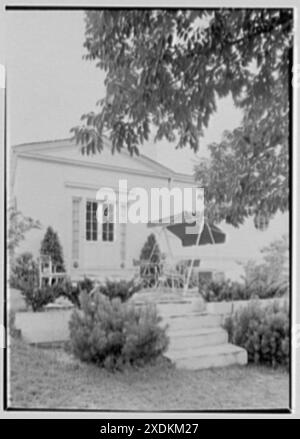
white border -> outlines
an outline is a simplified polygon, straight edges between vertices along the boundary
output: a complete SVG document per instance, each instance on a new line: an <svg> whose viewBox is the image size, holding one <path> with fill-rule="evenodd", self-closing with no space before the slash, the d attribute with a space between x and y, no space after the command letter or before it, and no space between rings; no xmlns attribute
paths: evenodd
<svg viewBox="0 0 300 439"><path fill-rule="evenodd" d="M290 418L300 418L300 370L297 374L296 365L300 369L300 346L296 349L294 345L293 354L293 373L292 377L293 383L293 405L294 409L292 415L282 415L230 414L221 415L192 413L126 413L113 413L99 412L95 413L83 412L36 412L32 411L14 412L3 412L3 362L0 363L0 391L1 395L0 402L0 418L7 418L94 418L98 419L105 418L123 418L127 419L134 418L195 418L199 419L208 418ZM298 4L298 0L249 1L245 5L245 1L235 0L229 1L216 0L212 2L202 1L200 5L198 0L182 2L177 0L171 1L151 0L144 4L138 0L130 1L120 1L108 0L96 2L86 0L76 1L67 0L60 2L40 0L36 1L29 0L25 1L7 1L5 5L56 6L79 6L112 7L124 6L139 7L144 6L151 7L190 7L239 7L243 8L260 7L284 8L294 7L295 24L299 24L299 12L296 8ZM299 181L300 156L297 150L298 146L297 128L298 120L298 104L300 85L300 80L299 85L293 90L294 100L293 131L293 161L292 165L293 171L293 211L291 212L293 223L292 249L293 253L293 277L292 281L293 289L293 330L296 323L300 326L300 294L296 295L297 286L300 286L299 260L299 238L297 226L300 218L300 196L296 186ZM1 212L3 212L3 194L4 182L3 178L4 172L3 166L4 162L4 144L3 127L4 92L0 89L0 132L1 168L0 172L1 178L0 188L1 192ZM3 32L6 11L0 9L0 63L3 63L4 55L4 49L1 45L2 40L1 31ZM299 58L299 30L297 26L295 36L294 59L294 65L297 65ZM3 248L1 248L0 263L0 281L3 286ZM1 231L0 237L3 238L3 215L1 215L0 225ZM3 292L1 287L0 292L0 298L3 304ZM4 316L1 312L0 325Z"/></svg>

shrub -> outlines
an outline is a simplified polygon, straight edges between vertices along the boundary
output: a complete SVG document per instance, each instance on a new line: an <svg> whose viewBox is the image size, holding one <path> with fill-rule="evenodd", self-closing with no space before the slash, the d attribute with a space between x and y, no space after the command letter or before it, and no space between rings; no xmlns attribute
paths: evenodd
<svg viewBox="0 0 300 439"><path fill-rule="evenodd" d="M134 293L140 290L141 284L136 281L136 278L129 281L123 280L114 281L110 280L106 280L104 284L95 287L95 282L85 276L84 280L77 282L75 286L69 279L65 279L59 286L59 295L63 296L69 299L76 307L80 308L80 294L84 291L89 293L95 288L94 292L99 292L106 296L110 299L119 298L123 302L129 300Z"/></svg>
<svg viewBox="0 0 300 439"><path fill-rule="evenodd" d="M85 278L81 281L80 281L75 284L73 284L69 278L65 279L60 283L58 287L59 291L59 295L62 296L66 297L72 303L77 307L80 308L80 292L85 291L89 294L94 287L94 283L90 278L84 277Z"/></svg>
<svg viewBox="0 0 300 439"><path fill-rule="evenodd" d="M246 287L255 292L258 297L262 298L281 297L288 294L289 290L289 242L288 235L283 235L282 237L270 243L271 244L261 250L262 260L258 264L255 260L250 260L245 264L243 264L244 272L244 279Z"/></svg>
<svg viewBox="0 0 300 439"><path fill-rule="evenodd" d="M111 370L120 369L126 365L141 365L153 361L167 349L168 339L166 335L166 329L159 326L160 319L155 307L149 305L136 309L133 304L122 303L120 298L111 299L96 291L92 296L84 292L80 295L81 303L81 310L74 310L70 322L70 336L72 353L83 361L92 362Z"/></svg>
<svg viewBox="0 0 300 439"><path fill-rule="evenodd" d="M247 307L236 312L234 315L227 318L224 325L229 335L229 341L246 349L248 353L248 361L257 364L265 364L274 367L280 365L289 366L289 350L290 340L289 336L290 328L288 305L280 306L275 304L263 307L257 302L253 302Z"/></svg>
<svg viewBox="0 0 300 439"><path fill-rule="evenodd" d="M136 279L132 279L129 281L124 280L116 281L106 280L106 282L98 287L100 293L104 294L106 296L110 299L119 298L123 302L124 302L131 298L133 294L141 289L141 284Z"/></svg>
<svg viewBox="0 0 300 439"><path fill-rule="evenodd" d="M49 255L51 258L53 264L56 265L56 270L59 272L64 272L65 270L63 256L62 248L59 239L58 234L51 228L53 227L48 227L44 237L41 244L40 255Z"/></svg>
<svg viewBox="0 0 300 439"><path fill-rule="evenodd" d="M22 290L27 287L31 286L32 288L38 285L39 274L38 269L38 264L34 259L32 253L26 252L20 255L14 260L11 263L10 283L11 287Z"/></svg>
<svg viewBox="0 0 300 439"><path fill-rule="evenodd" d="M59 294L57 286L46 286L40 287L24 286L21 292L24 297L27 306L30 306L34 312L43 310L44 307L50 303L52 303L58 298Z"/></svg>
<svg viewBox="0 0 300 439"><path fill-rule="evenodd" d="M148 237L141 251L140 256L140 261L150 263L153 265L151 267L147 267L147 274L144 273L145 268L141 264L140 270L140 274L143 279L144 277L144 287L153 286L156 281L157 272L159 271L160 264L162 256L159 246L157 242L155 234L151 233Z"/></svg>
<svg viewBox="0 0 300 439"><path fill-rule="evenodd" d="M152 263L159 264L161 260L161 252L157 242L155 234L151 233L148 237L141 251L140 256L140 260L148 261Z"/></svg>
<svg viewBox="0 0 300 439"><path fill-rule="evenodd" d="M260 265L253 261L248 261L244 266L245 275L244 276L244 282L246 290L248 290L252 296L256 296L260 298L267 298L282 297L288 290L288 281L285 285L282 281L284 278L283 271L278 271L278 276L275 277L273 273L270 276L270 269L266 268L266 264L260 264Z"/></svg>
<svg viewBox="0 0 300 439"><path fill-rule="evenodd" d="M77 286L80 292L83 291L85 291L89 293L94 287L94 281L91 279L85 276L83 280L82 280L77 283Z"/></svg>
<svg viewBox="0 0 300 439"><path fill-rule="evenodd" d="M31 307L33 311L39 311L46 305L53 302L58 297L59 293L57 286L52 286L39 287L39 278L38 265L31 253L27 253L20 254L12 264L10 280L10 285L14 288L19 289L24 297L26 305Z"/></svg>
<svg viewBox="0 0 300 439"><path fill-rule="evenodd" d="M242 284L238 282L234 282L228 279L221 282L211 281L205 282L201 282L199 286L199 292L207 302L231 301L232 300L247 300L252 296L253 292L248 289Z"/></svg>
<svg viewBox="0 0 300 439"><path fill-rule="evenodd" d="M264 299L278 297L282 297L286 292L286 285L275 284L271 285L261 282L260 283L256 282L251 284L247 284L238 282L227 279L227 280L220 282L211 281L207 282L201 282L199 286L199 292L207 302L231 301L234 300L248 300L252 298L257 298Z"/></svg>
<svg viewBox="0 0 300 439"><path fill-rule="evenodd" d="M15 252L17 248L20 244L25 238L26 233L33 229L39 229L41 226L39 222L40 221L36 221L29 217L25 217L21 212L17 210L15 206L10 206L8 210L8 233L7 246L9 257L11 262L14 256L15 256Z"/></svg>

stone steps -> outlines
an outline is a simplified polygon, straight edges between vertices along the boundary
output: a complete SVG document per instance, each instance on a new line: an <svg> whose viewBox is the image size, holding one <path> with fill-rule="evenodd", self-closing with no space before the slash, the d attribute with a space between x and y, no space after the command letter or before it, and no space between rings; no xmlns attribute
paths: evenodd
<svg viewBox="0 0 300 439"><path fill-rule="evenodd" d="M228 334L222 327L222 315L215 313L209 313L206 309L206 304L199 302L195 298L185 303L166 303L162 306L158 304L158 310L162 318L162 325L167 325L170 341L166 356L179 368L194 370L205 369L215 367L224 367L232 365L243 365L247 364L247 353L245 349L228 343Z"/></svg>
<svg viewBox="0 0 300 439"><path fill-rule="evenodd" d="M213 327L220 327L221 323L221 316L205 313L189 313L191 314L175 316L167 317L162 316L163 318L163 323L168 325L170 332L183 330L190 330L202 328Z"/></svg>
<svg viewBox="0 0 300 439"><path fill-rule="evenodd" d="M223 367L233 365L243 365L247 364L247 352L243 348L227 343L222 343L224 344L209 346L204 346L184 349L170 350L167 352L166 357L176 364L177 367L192 370L205 369L215 367Z"/></svg>
<svg viewBox="0 0 300 439"><path fill-rule="evenodd" d="M226 331L221 328L217 327L215 328L204 328L193 330L174 331L172 332L169 331L170 342L169 347L169 352L180 350L187 350L187 346L190 349L196 349L200 347L205 346L219 345L228 342L228 335Z"/></svg>
<svg viewBox="0 0 300 439"><path fill-rule="evenodd" d="M161 305L157 305L157 307L158 311L162 318L166 319L171 318L187 317L185 316L187 315L191 316L195 315L194 316L205 313L204 310L200 309L199 310L195 309L189 304L180 304L172 305L172 309L168 309L167 305L163 305L159 304Z"/></svg>

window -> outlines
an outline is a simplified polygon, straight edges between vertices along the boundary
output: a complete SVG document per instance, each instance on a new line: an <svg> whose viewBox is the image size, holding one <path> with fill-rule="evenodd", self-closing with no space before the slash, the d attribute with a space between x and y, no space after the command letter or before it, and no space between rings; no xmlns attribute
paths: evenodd
<svg viewBox="0 0 300 439"><path fill-rule="evenodd" d="M104 203L103 206L103 212L102 233L102 241L110 241L110 242L114 241L114 231L115 233L114 226L114 205L111 203Z"/></svg>
<svg viewBox="0 0 300 439"><path fill-rule="evenodd" d="M102 241L106 242L110 242L114 241L115 232L114 217L114 204L106 202L103 205L102 233ZM97 205L97 202L93 201L86 201L86 241L97 241L98 239Z"/></svg>
<svg viewBox="0 0 300 439"><path fill-rule="evenodd" d="M97 202L90 201L86 201L86 240L89 241L97 241L98 237L98 233L97 214Z"/></svg>

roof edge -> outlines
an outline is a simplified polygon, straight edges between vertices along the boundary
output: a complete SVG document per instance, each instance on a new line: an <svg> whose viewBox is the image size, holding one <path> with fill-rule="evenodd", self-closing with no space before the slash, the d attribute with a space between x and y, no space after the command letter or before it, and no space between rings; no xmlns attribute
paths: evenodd
<svg viewBox="0 0 300 439"><path fill-rule="evenodd" d="M74 147L77 146L72 137L65 138L48 140L40 141L28 142L17 144L12 146L13 151L17 153L20 152L29 152L33 149L37 150L44 149L43 146L48 144L51 149L59 148L59 144L67 143L64 146ZM137 160L141 159L146 162L151 166L163 171L167 174L170 174L171 177L177 179L182 179L190 181L194 181L193 174L189 174L177 172L153 159L144 154L140 153L139 155L131 156L133 159ZM106 147L111 148L108 137L104 136L105 141L104 143ZM129 154L127 149L124 149L122 152Z"/></svg>

